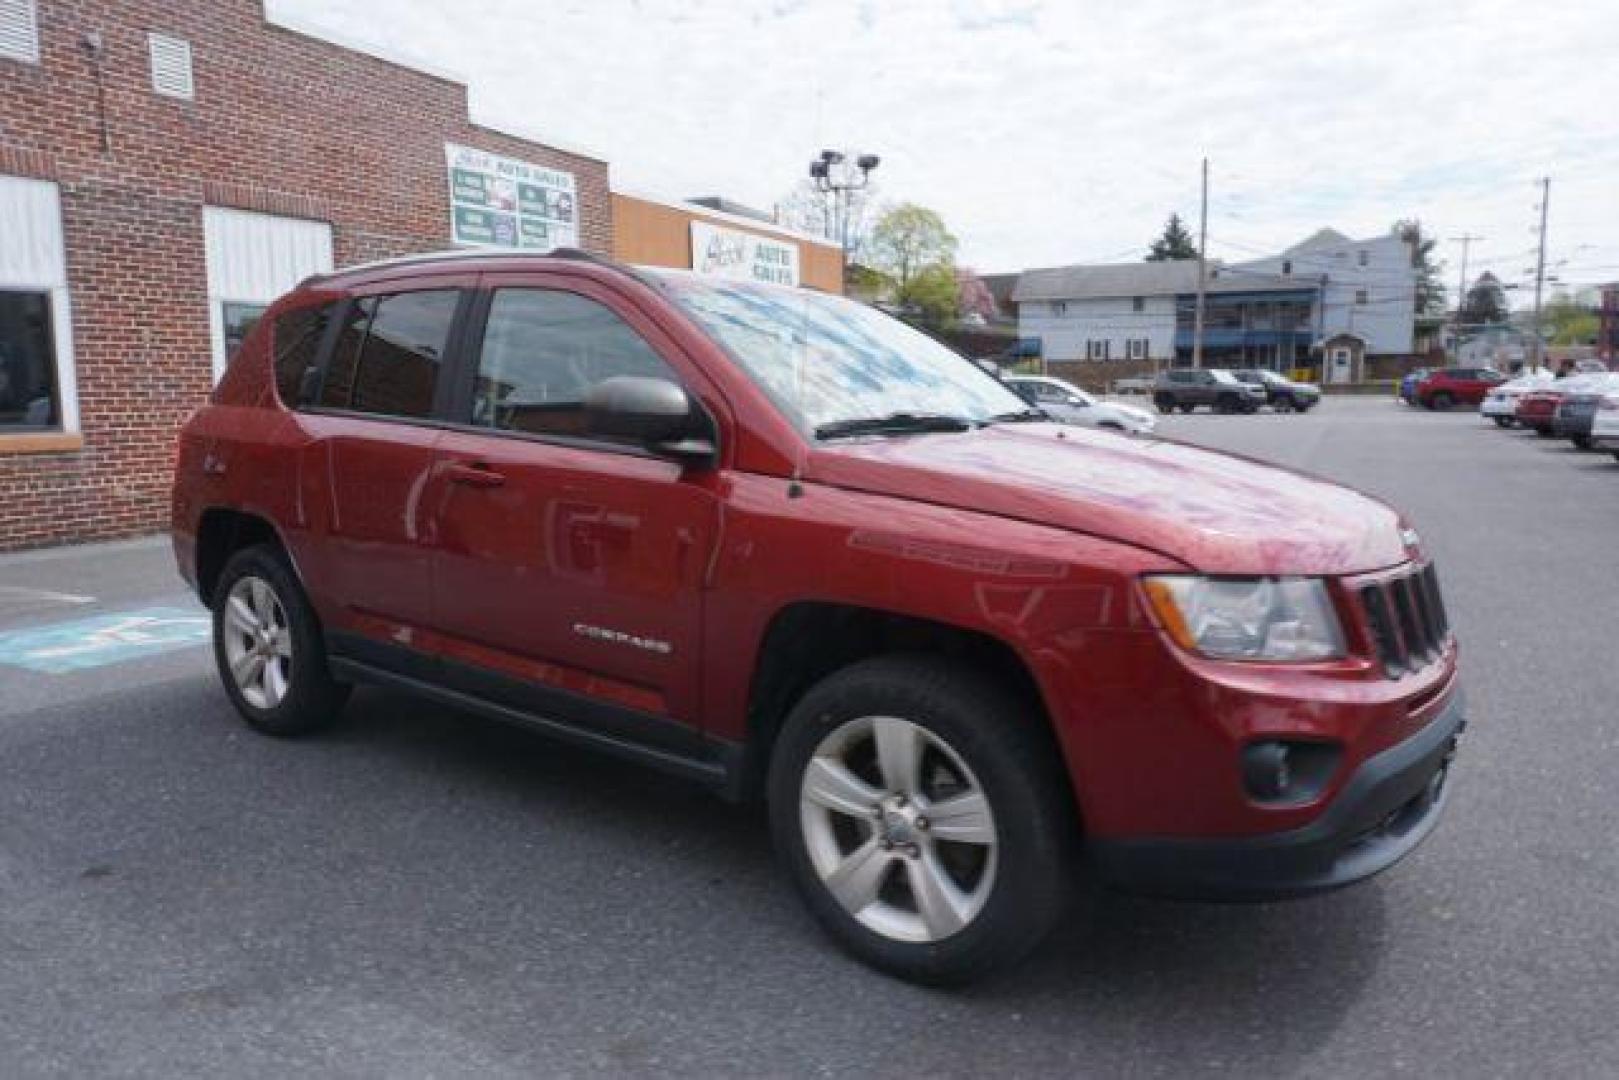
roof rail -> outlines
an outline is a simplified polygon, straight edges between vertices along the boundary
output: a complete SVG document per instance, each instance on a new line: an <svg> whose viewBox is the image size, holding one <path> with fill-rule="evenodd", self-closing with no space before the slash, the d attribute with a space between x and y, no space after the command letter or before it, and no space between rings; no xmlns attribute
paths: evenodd
<svg viewBox="0 0 1619 1080"><path fill-rule="evenodd" d="M332 271L310 275L300 282L300 286L319 283L341 276L397 267L484 258L503 258L564 259L585 262L622 272L641 279L632 269L608 257L579 248L565 247L545 251L484 248L459 248L415 253L346 266Z"/></svg>

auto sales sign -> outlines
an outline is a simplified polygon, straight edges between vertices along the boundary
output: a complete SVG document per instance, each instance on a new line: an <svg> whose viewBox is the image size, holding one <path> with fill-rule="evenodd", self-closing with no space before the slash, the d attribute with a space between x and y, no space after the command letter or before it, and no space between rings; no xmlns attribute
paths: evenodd
<svg viewBox="0 0 1619 1080"><path fill-rule="evenodd" d="M578 207L574 174L451 144L446 144L453 243L464 245L545 250L578 245Z"/></svg>
<svg viewBox="0 0 1619 1080"><path fill-rule="evenodd" d="M748 232L720 227L701 220L693 220L690 224L693 269L700 273L735 279L797 286L800 282L799 250L794 244L764 237Z"/></svg>

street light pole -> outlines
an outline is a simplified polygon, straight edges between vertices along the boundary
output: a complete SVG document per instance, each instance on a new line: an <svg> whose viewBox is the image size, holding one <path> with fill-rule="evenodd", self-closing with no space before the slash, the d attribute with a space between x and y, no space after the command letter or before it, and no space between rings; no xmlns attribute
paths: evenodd
<svg viewBox="0 0 1619 1080"><path fill-rule="evenodd" d="M850 260L849 241L849 223L852 193L869 185L871 172L880 165L880 158L874 154L859 154L850 165L844 152L827 149L809 163L809 174L817 191L824 196L830 196L831 208L831 220L828 224L830 237L838 240L846 269Z"/></svg>

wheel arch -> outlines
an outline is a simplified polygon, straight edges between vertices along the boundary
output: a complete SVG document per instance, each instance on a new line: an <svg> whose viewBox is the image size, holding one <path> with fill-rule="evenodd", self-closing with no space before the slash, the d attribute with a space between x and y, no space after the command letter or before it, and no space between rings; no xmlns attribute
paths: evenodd
<svg viewBox="0 0 1619 1080"><path fill-rule="evenodd" d="M888 610L836 602L802 601L789 604L775 613L762 636L752 671L747 706L747 734L735 794L748 799L760 796L777 735L789 712L811 687L837 671L871 657L902 653L943 655L972 666L1027 702L1060 761L1062 747L1033 669L1009 642L984 631Z"/></svg>
<svg viewBox="0 0 1619 1080"><path fill-rule="evenodd" d="M276 526L265 516L250 511L228 507L211 507L200 515L196 534L195 559L195 578L198 595L204 604L211 604L214 591L227 563L237 551L259 544L268 544L275 547L292 563L290 551ZM298 577L295 564L292 571Z"/></svg>

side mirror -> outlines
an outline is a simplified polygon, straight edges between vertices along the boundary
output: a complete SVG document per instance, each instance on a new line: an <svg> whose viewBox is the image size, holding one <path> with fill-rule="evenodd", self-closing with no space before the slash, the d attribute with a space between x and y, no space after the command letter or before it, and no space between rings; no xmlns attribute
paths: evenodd
<svg viewBox="0 0 1619 1080"><path fill-rule="evenodd" d="M586 391L583 402L588 431L593 434L633 441L656 453L686 462L712 461L716 449L710 422L682 387L666 379L649 377L619 376L599 381Z"/></svg>

